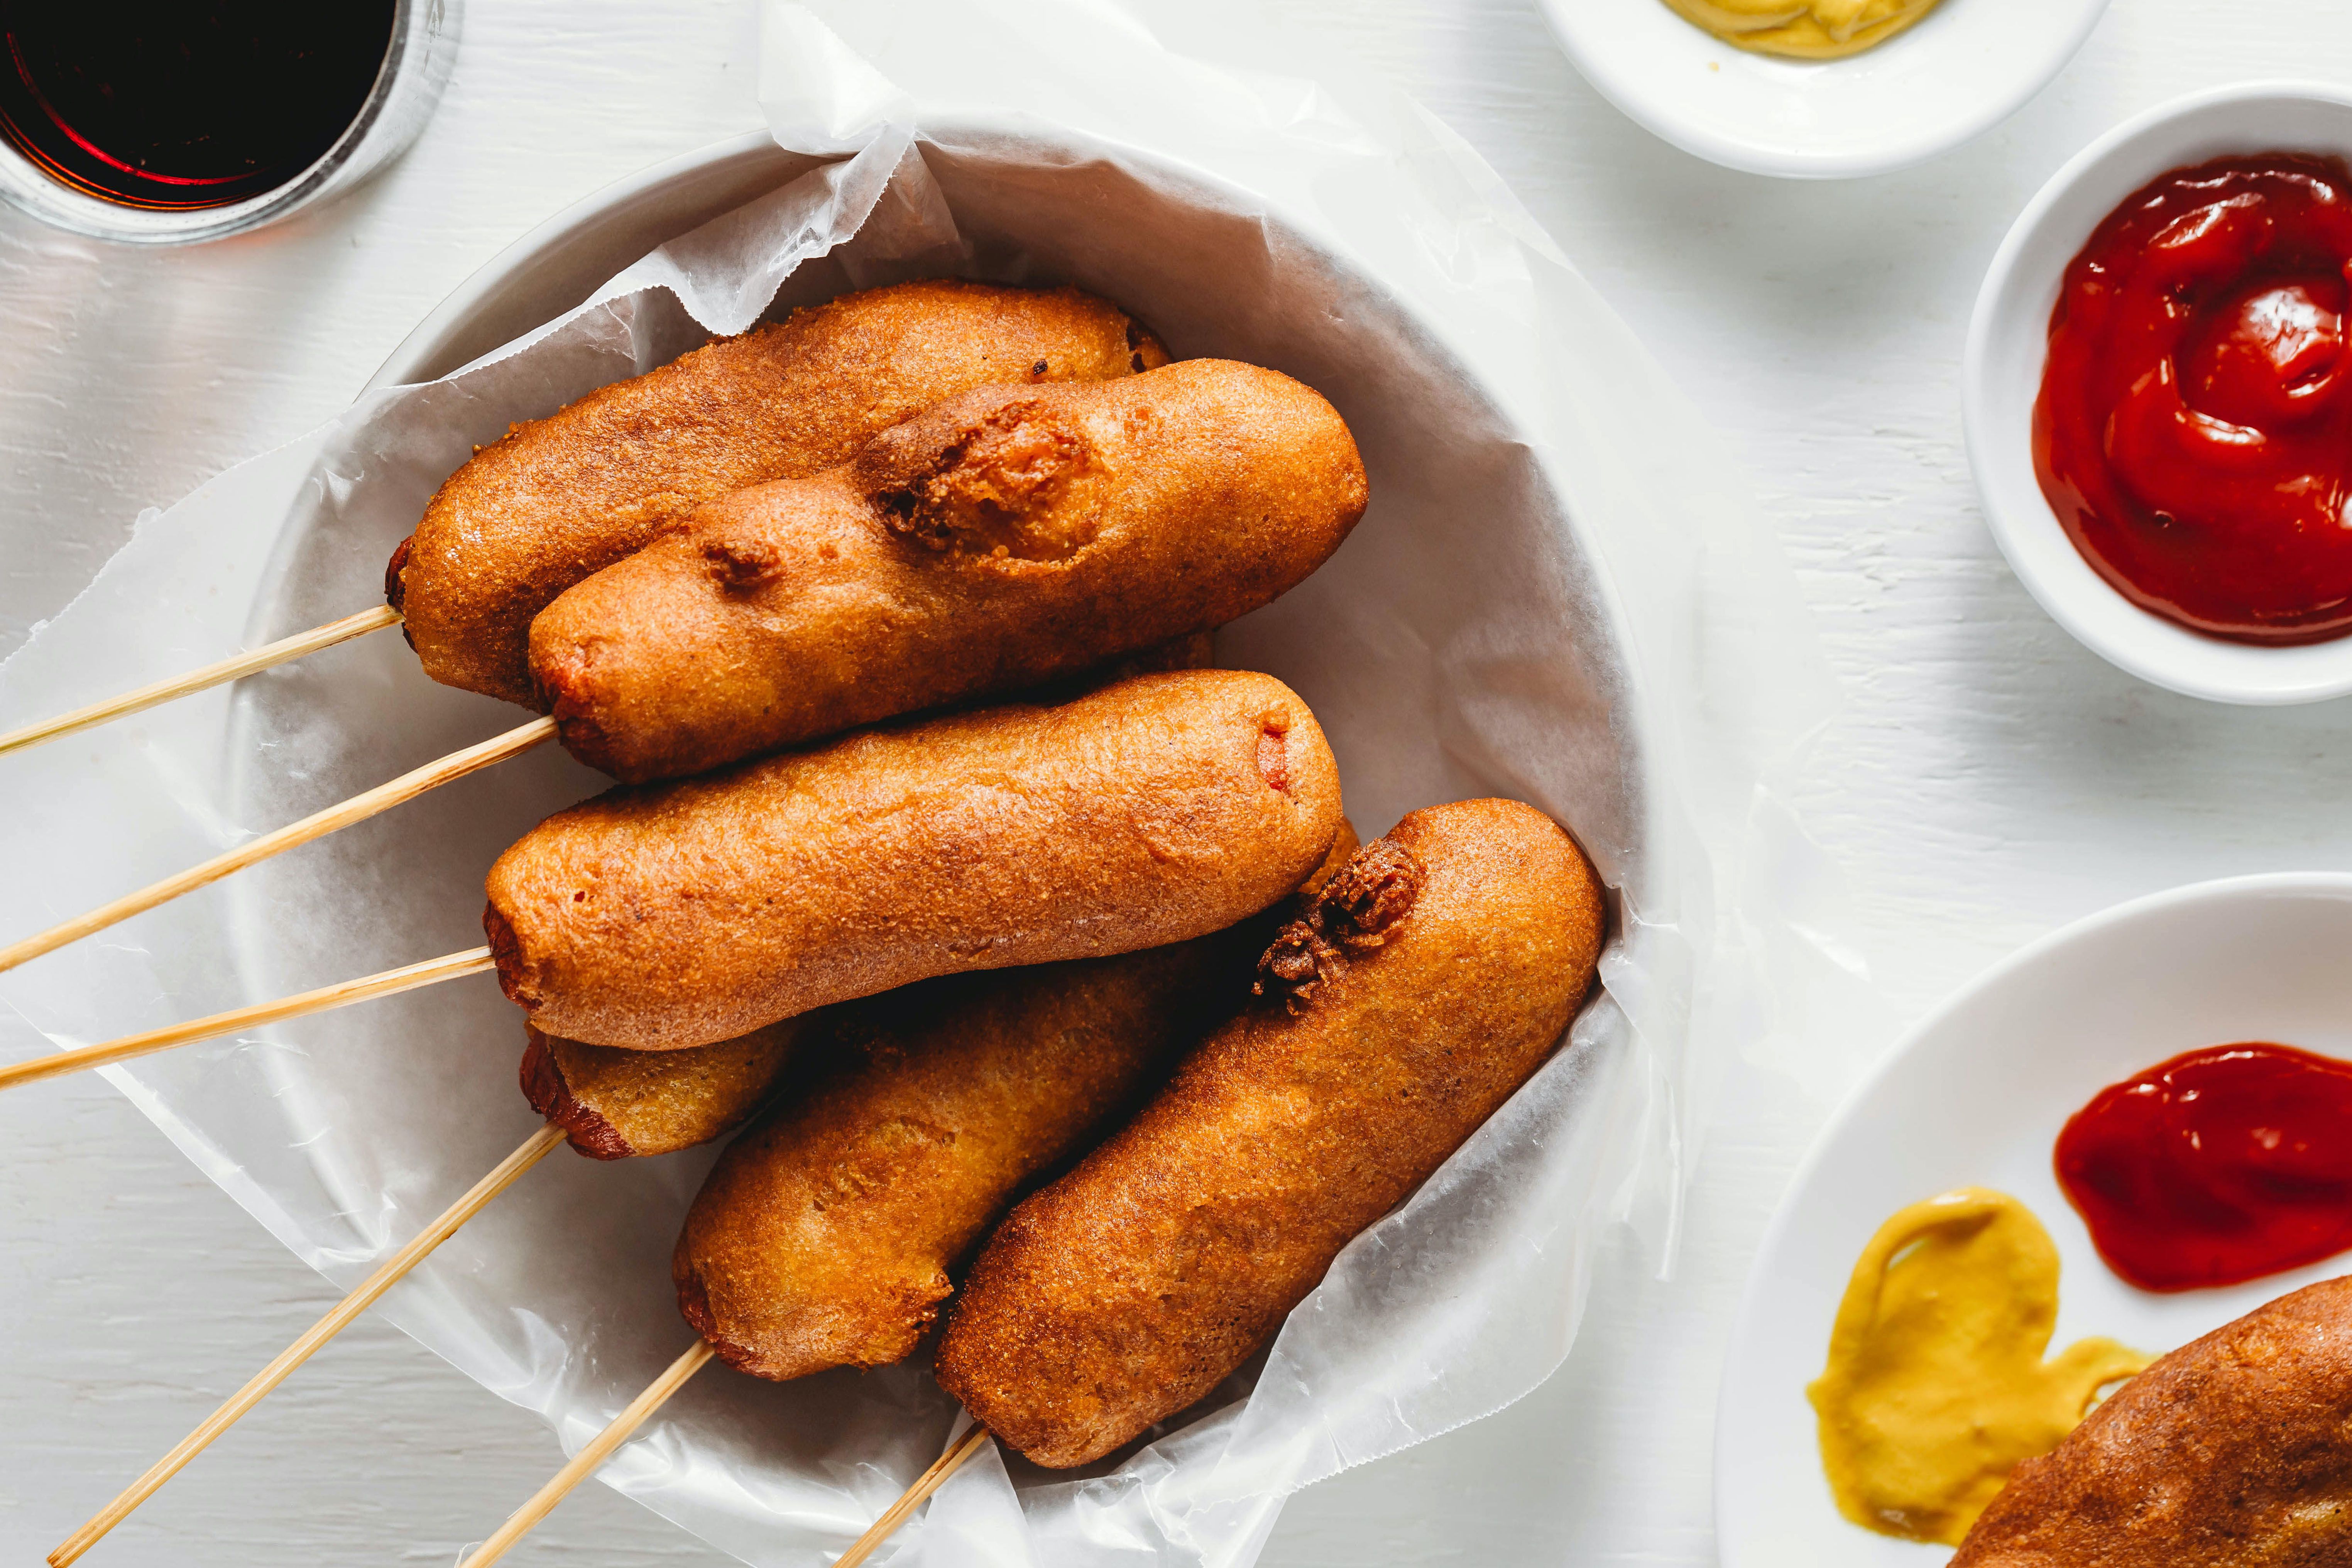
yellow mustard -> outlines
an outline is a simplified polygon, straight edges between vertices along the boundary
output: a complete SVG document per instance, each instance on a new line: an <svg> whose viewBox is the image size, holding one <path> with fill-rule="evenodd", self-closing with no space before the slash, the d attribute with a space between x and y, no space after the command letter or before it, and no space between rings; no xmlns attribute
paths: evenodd
<svg viewBox="0 0 2352 1568"><path fill-rule="evenodd" d="M1817 1415L1822 1462L1843 1516L1878 1533L1957 1545L2021 1460L2049 1452L2080 1422L2102 1387L2142 1371L2152 1359L2105 1338L2086 1339L2044 1362L2056 1318L2060 1263L2055 1246L2037 1218L2017 1199L1984 1188L1960 1188L1905 1208L1883 1224L1858 1260L1834 1321L1825 1372L1807 1390Z"/></svg>
<svg viewBox="0 0 2352 1568"><path fill-rule="evenodd" d="M1910 26L1932 9L1938 0L1666 0L1675 10L1702 28L1738 47L1761 53L1811 59L1832 59L1861 53Z"/></svg>

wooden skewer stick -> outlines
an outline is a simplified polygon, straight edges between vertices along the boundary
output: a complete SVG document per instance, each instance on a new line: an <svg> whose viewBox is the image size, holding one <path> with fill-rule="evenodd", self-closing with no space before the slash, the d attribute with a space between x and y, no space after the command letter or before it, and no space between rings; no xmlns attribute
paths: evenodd
<svg viewBox="0 0 2352 1568"><path fill-rule="evenodd" d="M157 1052L169 1048L423 987L490 969L495 964L489 948L486 946L226 1012L0 1067L0 1089Z"/></svg>
<svg viewBox="0 0 2352 1568"><path fill-rule="evenodd" d="M929 1468L835 1563L833 1568L856 1568L898 1529L904 1520L978 1450L990 1435L985 1428L975 1424Z"/></svg>
<svg viewBox="0 0 2352 1568"><path fill-rule="evenodd" d="M562 1130L551 1124L539 1130L244 1385L201 1425L47 1557L53 1568L67 1568L284 1380L487 1205L564 1140Z"/></svg>
<svg viewBox="0 0 2352 1568"><path fill-rule="evenodd" d="M459 1568L484 1568L499 1560L566 1496L596 1469L650 1416L717 1354L707 1341L698 1340L500 1527L488 1541L464 1560Z"/></svg>
<svg viewBox="0 0 2352 1568"><path fill-rule="evenodd" d="M541 716L492 739L449 755L305 819L257 838L198 865L0 950L0 971L5 971L245 868L358 822L445 784L532 748L556 735L555 719Z"/></svg>
<svg viewBox="0 0 2352 1568"><path fill-rule="evenodd" d="M717 1354L708 1341L698 1341L661 1375L461 1564L459 1568L488 1568L551 1511L563 1498L595 1471L655 1412ZM856 1568L977 1450L990 1434L976 1424L901 1495L835 1563L834 1568ZM54 1568L65 1568L54 1557Z"/></svg>
<svg viewBox="0 0 2352 1568"><path fill-rule="evenodd" d="M400 622L401 614L387 605L367 610L251 651L0 736L0 754L34 746L302 657L309 653Z"/></svg>

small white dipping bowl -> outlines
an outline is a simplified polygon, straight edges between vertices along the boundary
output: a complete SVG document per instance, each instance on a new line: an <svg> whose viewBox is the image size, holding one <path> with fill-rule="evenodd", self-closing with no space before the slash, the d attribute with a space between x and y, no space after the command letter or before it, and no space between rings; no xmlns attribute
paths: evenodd
<svg viewBox="0 0 2352 1568"><path fill-rule="evenodd" d="M2288 705L2352 694L2352 638L2294 646L2257 646L2210 638L2137 606L2110 586L2077 550L2042 492L2033 464L2030 423L2046 358L2048 328L2065 268L2099 225L2127 195L2170 170L2220 157L2285 151L2352 157L2352 91L2316 84L2265 82L2209 89L2160 106L2116 127L2063 166L2022 211L1993 260L1974 309L1964 359L1963 400L1969 455L1990 528L2013 570L2046 612L2089 649L2145 681L2187 695L2242 705Z"/></svg>
<svg viewBox="0 0 2352 1568"><path fill-rule="evenodd" d="M1756 173L1797 178L1853 178L1902 168L1950 150L2005 119L2050 81L2076 52L2105 9L2108 0L1945 0L1922 21L1881 46L1839 61L1806 62L1753 54L1708 35L1658 0L1541 0L1542 8L1566 55L1591 84L1630 118L1679 148L1717 163Z"/></svg>

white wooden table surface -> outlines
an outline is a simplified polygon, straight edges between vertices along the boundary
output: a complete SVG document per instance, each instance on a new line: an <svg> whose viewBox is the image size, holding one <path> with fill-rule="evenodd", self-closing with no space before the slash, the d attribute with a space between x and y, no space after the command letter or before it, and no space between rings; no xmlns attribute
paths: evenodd
<svg viewBox="0 0 2352 1568"><path fill-rule="evenodd" d="M1475 142L1691 392L1748 475L1798 569L1847 697L1803 789L1808 823L1849 883L1854 941L1887 1001L1883 1029L1824 1049L1821 1083L1846 1082L1900 1025L2023 939L2122 898L2210 875L2352 864L2352 703L2274 713L2214 708L2143 687L2078 648L2030 602L1980 526L1962 451L1956 382L1965 319L1983 267L2014 212L2065 156L2126 113L2200 85L2284 73L2352 80L2352 26L2336 0L2120 0L2071 68L2004 128L1918 171L1864 182L1800 186L1726 172L1670 150L1618 116L1566 66L1528 0L1284 0L1330 35L1335 56L1404 85ZM192 251L148 255L84 243L0 213L0 653L68 601L125 536L133 516L336 412L415 322L479 263L541 216L644 164L756 124L745 8L718 0L469 0L464 47L442 110L407 159L356 197L265 235ZM313 1319L333 1298L103 1083L87 1076L0 1097L0 1559L31 1563ZM1550 1385L1505 1414L1296 1498L1265 1552L1267 1564L1710 1563L1710 1411L1729 1317L1759 1232L1825 1103L1784 1078L1745 1069L1732 1086L1698 1176L1679 1276L1656 1284L1628 1252L1612 1259L1577 1354ZM396 1334L363 1320L91 1555L90 1563L275 1568L339 1563L450 1563L549 1474L558 1452L544 1430ZM511 1561L717 1564L719 1556L599 1487L581 1490Z"/></svg>

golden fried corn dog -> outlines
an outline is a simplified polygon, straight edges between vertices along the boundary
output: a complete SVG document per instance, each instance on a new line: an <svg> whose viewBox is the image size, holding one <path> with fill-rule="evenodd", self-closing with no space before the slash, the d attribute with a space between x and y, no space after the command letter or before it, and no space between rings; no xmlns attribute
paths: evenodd
<svg viewBox="0 0 2352 1568"><path fill-rule="evenodd" d="M503 854L490 871L485 923L503 988L543 1033L599 1044L666 1051L734 1038L782 1018L934 976L1126 952L1206 935L1265 907L1305 879L1330 845L1340 820L1337 767L1310 711L1278 680L1237 671L1192 671L1136 676L1055 706L1009 706L871 731L695 780L614 790L547 820Z"/></svg>
<svg viewBox="0 0 2352 1568"><path fill-rule="evenodd" d="M530 621L566 588L646 544L666 526L708 499L747 486L814 472L846 460L876 434L936 401L978 385L1121 376L1167 362L1157 339L1115 307L1073 289L1034 290L930 280L853 293L687 355L647 374L603 388L482 449L443 486L387 568L386 591L426 673L436 681L527 705L535 700L526 661Z"/></svg>
<svg viewBox="0 0 2352 1568"><path fill-rule="evenodd" d="M898 1362L913 1350L950 1290L947 1270L962 1258L1024 1186L1141 1098L1153 1077L1247 996L1248 952L1219 935L1139 953L934 980L823 1014L854 1064L809 1093L788 1100L733 1143L706 1181L688 1218L672 1264L682 1313L734 1368L782 1380L836 1365L875 1366Z"/></svg>
<svg viewBox="0 0 2352 1568"><path fill-rule="evenodd" d="M625 782L682 776L898 715L1032 685L1135 649L1224 623L1268 602L1313 572L1342 541L1366 507L1365 470L1345 424L1320 395L1280 373L1231 361L1191 361L1118 380L987 388L950 399L881 434L849 463L820 475L737 492L706 505L684 526L565 591L531 625L531 672L566 748Z"/></svg>
<svg viewBox="0 0 2352 1568"><path fill-rule="evenodd" d="M524 1094L537 1112L564 1132L572 1149L590 1157L611 1160L672 1153L718 1139L747 1120L772 1097L789 1065L806 1020L795 1018L774 1023L738 1039L681 1051L652 1052L599 1046L549 1037L531 1028L520 1074Z"/></svg>
<svg viewBox="0 0 2352 1568"><path fill-rule="evenodd" d="M2288 1292L2158 1360L2095 1406L2052 1453L2020 1462L1948 1562L1956 1568L2336 1568L2352 1560L2352 1278L2336 1278Z"/></svg>
<svg viewBox="0 0 2352 1568"><path fill-rule="evenodd" d="M1416 810L1350 861L1266 951L1259 967L1265 998L1211 1037L1141 1113L1066 1176L1019 1205L986 1244L954 1305L935 1360L938 1380L991 1432L1041 1465L1089 1463L1201 1398L1262 1346L1351 1239L1406 1198L1548 1056L1591 982L1604 920L1600 884L1579 850L1549 819L1516 801L1479 800Z"/></svg>
<svg viewBox="0 0 2352 1568"><path fill-rule="evenodd" d="M1273 928L1264 915L1191 942L1116 956L941 978L831 1009L806 1021L822 1048L845 1050L850 1062L805 1096L778 1106L727 1150L696 1197L674 1257L673 1274L684 1316L735 1368L780 1380L834 1366L894 1364L911 1352L951 1289L948 1273L1020 1190L1138 1102L1169 1062L1246 1000L1250 961ZM1306 887L1311 892L1353 852L1357 840L1343 819L1339 841ZM638 1053L656 1064L686 1053Z"/></svg>

